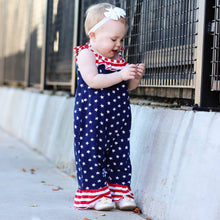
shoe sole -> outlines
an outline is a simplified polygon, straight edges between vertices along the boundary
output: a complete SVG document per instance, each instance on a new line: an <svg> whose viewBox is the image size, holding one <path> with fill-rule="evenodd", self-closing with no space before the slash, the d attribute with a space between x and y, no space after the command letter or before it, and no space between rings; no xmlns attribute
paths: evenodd
<svg viewBox="0 0 220 220"><path fill-rule="evenodd" d="M109 205L107 206L103 207L105 206L98 208L96 208L94 207L95 210L100 211L109 211L115 208L114 207L113 205Z"/></svg>
<svg viewBox="0 0 220 220"><path fill-rule="evenodd" d="M130 211L128 210L133 210L137 207L135 203L133 202L125 202L127 203L123 204L116 203L116 208L120 209L121 210Z"/></svg>
<svg viewBox="0 0 220 220"><path fill-rule="evenodd" d="M126 211L131 211L135 209L137 207L133 205L125 205L127 206L119 207L117 207L121 210Z"/></svg>

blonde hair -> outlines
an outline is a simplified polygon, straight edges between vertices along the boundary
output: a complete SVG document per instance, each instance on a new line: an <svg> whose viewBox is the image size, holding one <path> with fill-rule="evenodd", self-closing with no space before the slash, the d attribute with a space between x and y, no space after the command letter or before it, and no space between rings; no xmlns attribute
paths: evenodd
<svg viewBox="0 0 220 220"><path fill-rule="evenodd" d="M98 3L100 4L96 4L89 7L86 12L85 28L85 32L88 37L88 33L92 27L96 25L99 22L105 17L104 12L106 12L106 9L111 8L115 8L115 6L111 4L107 3ZM125 18L122 18L122 17L118 20L125 24L127 24Z"/></svg>

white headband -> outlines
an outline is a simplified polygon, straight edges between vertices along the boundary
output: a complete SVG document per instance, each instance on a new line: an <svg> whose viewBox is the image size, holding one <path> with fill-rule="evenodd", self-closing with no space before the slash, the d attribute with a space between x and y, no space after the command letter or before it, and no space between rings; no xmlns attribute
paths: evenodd
<svg viewBox="0 0 220 220"><path fill-rule="evenodd" d="M109 20L111 19L115 20L119 20L121 16L122 17L124 18L126 16L126 12L122 8L116 7L115 8L111 8L105 9L108 11L104 13L105 16L102 20L92 27L88 33L89 35L92 32L96 31L97 29Z"/></svg>

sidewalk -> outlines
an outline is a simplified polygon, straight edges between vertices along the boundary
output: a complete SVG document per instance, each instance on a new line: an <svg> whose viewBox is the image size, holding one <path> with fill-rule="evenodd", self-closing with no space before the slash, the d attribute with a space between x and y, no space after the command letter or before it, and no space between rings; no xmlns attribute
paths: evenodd
<svg viewBox="0 0 220 220"><path fill-rule="evenodd" d="M129 220L143 220L144 218L137 214L132 212L125 212L117 210L112 211L100 212L93 210L77 210L73 208L73 197L77 187L77 183L76 179L69 176L56 167L56 165L49 161L42 155L35 151L29 148L23 143L0 129L0 187L1 191L0 196L0 220L82 220L87 217L90 220L120 220L124 219Z"/></svg>

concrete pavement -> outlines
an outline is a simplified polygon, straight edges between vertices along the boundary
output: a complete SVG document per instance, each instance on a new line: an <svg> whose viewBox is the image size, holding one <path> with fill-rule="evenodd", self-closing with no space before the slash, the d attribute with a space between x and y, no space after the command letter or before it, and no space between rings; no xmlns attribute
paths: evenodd
<svg viewBox="0 0 220 220"><path fill-rule="evenodd" d="M30 148L16 138L11 136L1 129L0 130L0 187L1 191L0 196L0 220L82 220L85 218L92 220L120 220L124 219L129 220L143 220L144 217L132 212L124 212L117 210L103 212L99 212L92 210L75 210L73 207L73 201L74 193L77 187L77 182L75 178L68 175L60 169L56 167L56 165L47 159L40 153Z"/></svg>

